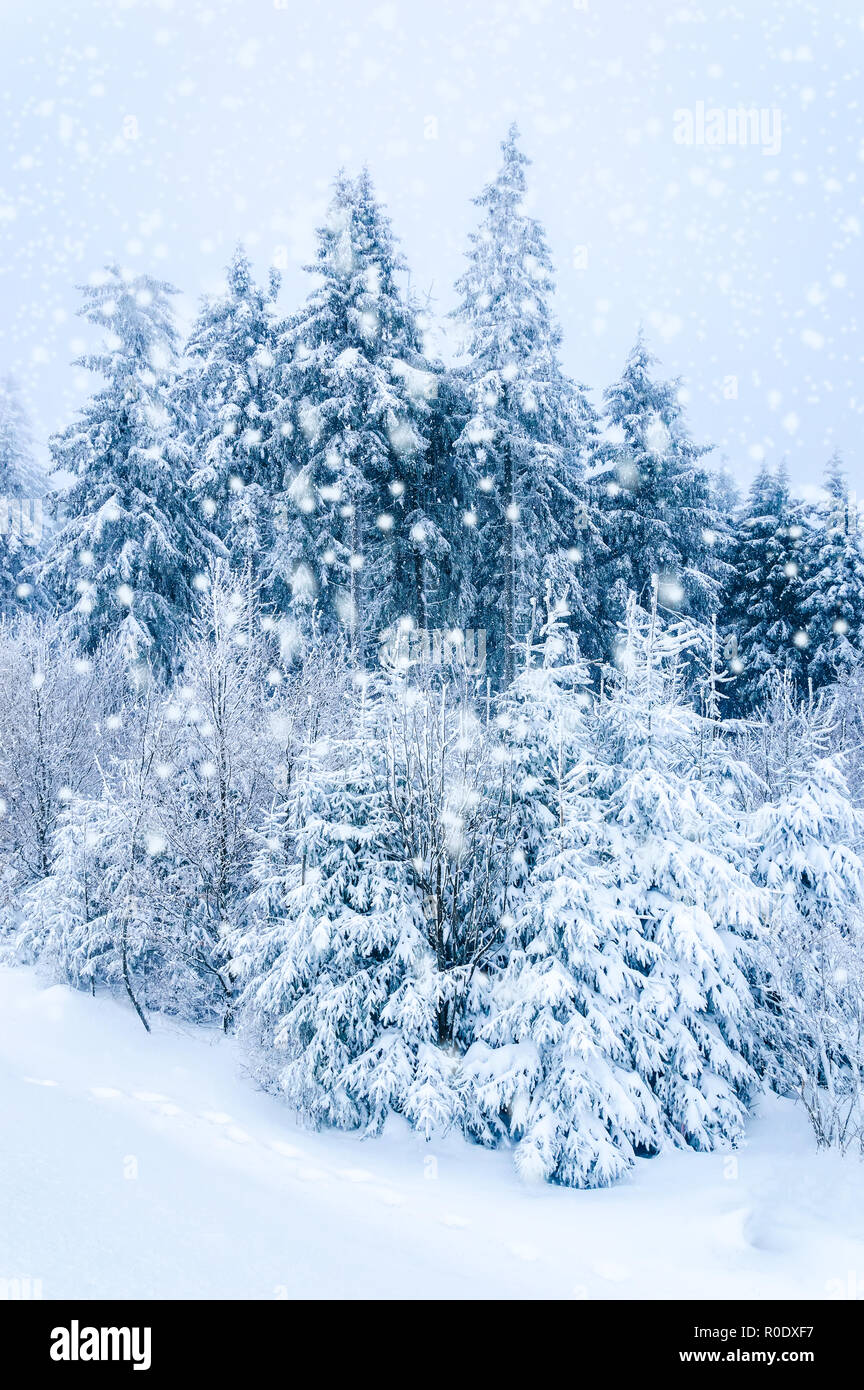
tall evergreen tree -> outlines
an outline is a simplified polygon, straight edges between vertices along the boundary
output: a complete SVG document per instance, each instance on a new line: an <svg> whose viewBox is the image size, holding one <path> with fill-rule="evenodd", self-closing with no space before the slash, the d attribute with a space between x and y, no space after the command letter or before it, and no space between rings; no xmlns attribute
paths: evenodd
<svg viewBox="0 0 864 1390"><path fill-rule="evenodd" d="M278 428L290 456L280 501L281 529L269 561L268 583L287 609L316 606L325 626L346 626L357 657L367 650L369 638L402 614L424 625L430 580L427 566L448 546L436 517L436 490L430 477L427 427L437 387L436 374L425 361L415 311L398 283L406 267L366 170L355 180L338 175L327 222L319 231L316 263L308 269L322 279L302 310L288 324L280 340Z"/></svg>
<svg viewBox="0 0 864 1390"><path fill-rule="evenodd" d="M477 595L477 624L489 630L488 644L495 673L509 683L517 667L515 649L530 625L531 603L542 603L548 583L558 596L567 593L577 622L586 620L576 546L581 472L595 428L594 414L583 391L563 374L559 359L560 332L552 317L550 302L554 286L551 260L540 224L524 211L527 159L518 146L518 130L512 125L502 146L503 164L497 176L474 201L483 214L480 230L472 234L467 269L456 286L462 301L456 313L467 329L465 380L471 411L458 442L459 455L476 491L464 520L477 533L473 551L473 582Z"/></svg>
<svg viewBox="0 0 864 1390"><path fill-rule="evenodd" d="M213 539L191 509L188 488L188 458L171 402L176 337L169 304L172 287L145 275L130 275L111 265L96 282L85 287L82 315L104 333L103 351L83 356L78 362L105 377L105 384L82 409L79 419L50 441L55 468L72 474L72 485L62 499L64 520L34 572L67 616L85 651L92 652L107 634L119 633L130 661L170 666L191 604L193 577L207 565Z"/></svg>
<svg viewBox="0 0 864 1390"><path fill-rule="evenodd" d="M851 492L839 457L835 454L827 465L824 486L827 496L816 512L814 529L809 533L805 563L803 609L807 621L809 638L809 673L816 687L838 680L859 664L864 646L864 546L856 498Z"/></svg>
<svg viewBox="0 0 864 1390"><path fill-rule="evenodd" d="M179 382L177 394L186 416L191 458L190 488L215 532L225 544L239 572L247 565L260 566L272 527L271 496L282 486L278 468L280 453L269 438L272 427L276 325L273 307L279 284L278 274L273 270L267 290L256 285L249 260L242 246L238 246L228 267L226 293L205 301L186 347L191 369Z"/></svg>
<svg viewBox="0 0 864 1390"><path fill-rule="evenodd" d="M791 496L787 468L782 464L774 471L763 465L752 485L739 524L734 553L734 578L731 584L725 620L725 648L730 660L730 670L738 677L729 692L737 711L752 709L767 692L777 670L788 670L799 690L805 691L808 671L808 618L802 570L808 552L803 511Z"/></svg>
<svg viewBox="0 0 864 1390"><path fill-rule="evenodd" d="M599 514L600 545L596 554L596 597L598 636L604 659L609 658L629 591L643 603L650 602L652 576L658 576L661 604L703 622L719 610L728 569L722 558L724 524L711 478L701 461L710 448L695 444L690 437L679 398L679 382L655 379L653 372L656 362L640 332L620 378L603 393L610 438L604 447L602 464L591 476Z"/></svg>

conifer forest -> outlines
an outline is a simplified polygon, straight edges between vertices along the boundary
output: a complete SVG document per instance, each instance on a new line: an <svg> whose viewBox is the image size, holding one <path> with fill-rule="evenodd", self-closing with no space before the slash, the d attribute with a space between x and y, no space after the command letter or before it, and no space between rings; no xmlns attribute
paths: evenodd
<svg viewBox="0 0 864 1390"><path fill-rule="evenodd" d="M433 292L413 271L390 156L360 127L344 160L328 138L308 256L267 258L248 228L265 228L269 195L255 188L220 257L220 285L172 284L172 259L106 239L97 265L65 257L76 388L38 407L16 330L0 341L0 951L7 979L37 979L85 1020L119 1008L141 1053L168 1033L232 1049L249 1094L265 1095L300 1132L362 1136L364 1164L397 1132L417 1153L470 1152L479 1184L505 1154L513 1182L588 1190L632 1184L659 1157L746 1152L753 1117L782 1101L826 1164L864 1158L864 526L858 508L860 434L815 435L807 469L787 450L718 448L692 421L701 387L666 363L711 353L686 308L679 337L635 295L616 298L616 322L627 326L617 371L578 380L571 362L593 360L557 279L572 250L547 231L543 202L559 128L517 97L473 136L474 199L423 206L443 253ZM760 132L713 124L710 109L673 128L670 101L662 138L676 158L749 157L758 176L791 156L795 121ZM362 27L361 52L383 51L400 35L401 7L385 6ZM495 32L521 34L523 6L475 4ZM261 23L300 38L299 7L277 4ZM577 21L566 6L536 5L548 36ZM459 230L461 270L448 284L450 221ZM239 69L242 88L268 59L261 47ZM629 228L613 255L636 256L640 229ZM684 256L709 257L697 238Z"/></svg>

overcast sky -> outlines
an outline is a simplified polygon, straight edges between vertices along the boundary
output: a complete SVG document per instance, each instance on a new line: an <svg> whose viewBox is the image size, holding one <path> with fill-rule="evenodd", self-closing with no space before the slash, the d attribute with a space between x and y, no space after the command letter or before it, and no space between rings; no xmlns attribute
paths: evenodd
<svg viewBox="0 0 864 1390"><path fill-rule="evenodd" d="M411 267L413 285L442 317L454 304L453 286L476 214L470 199L494 172L506 125L516 118L530 159L531 209L544 222L557 269L566 366L598 394L619 371L641 321L666 374L683 377L692 429L746 483L761 459L786 457L798 485L813 484L834 447L843 452L853 485L864 494L861 300L864 23L859 6L744 0L738 5L610 0L339 0L86 0L1 0L4 144L0 181L0 369L16 373L24 388L39 442L69 417L92 383L68 363L85 341L75 287L109 259L168 278L184 291L180 311L187 322L201 292L216 289L233 244L242 238L262 275L274 260L285 266L281 307L292 308L310 286L303 270L336 168L368 163ZM760 114L755 144L737 142L739 106Z"/></svg>

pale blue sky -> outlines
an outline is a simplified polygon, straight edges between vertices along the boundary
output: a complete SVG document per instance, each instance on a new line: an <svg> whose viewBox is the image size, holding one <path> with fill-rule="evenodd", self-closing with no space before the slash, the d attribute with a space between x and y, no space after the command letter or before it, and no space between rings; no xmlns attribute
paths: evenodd
<svg viewBox="0 0 864 1390"><path fill-rule="evenodd" d="M67 365L84 338L74 287L108 259L163 276L185 291L180 308L187 321L201 292L215 288L235 240L244 239L262 276L274 257L286 264L281 303L288 310L307 290L304 262L336 167L368 162L412 269L413 284L442 315L454 305L453 285L476 213L469 200L494 170L505 126L516 118L529 156L533 211L544 222L556 264L566 365L598 393L618 372L641 319L667 374L683 376L692 428L746 482L761 457L787 457L797 484L813 483L834 446L843 451L853 484L864 493L862 347L862 19L856 3L630 3L626 0L371 0L144 0L0 1L3 36L3 149L0 167L0 367L20 376L40 441L67 419L88 388L87 376ZM692 114L697 142L700 116L741 106L761 109L781 148L680 142L683 110Z"/></svg>

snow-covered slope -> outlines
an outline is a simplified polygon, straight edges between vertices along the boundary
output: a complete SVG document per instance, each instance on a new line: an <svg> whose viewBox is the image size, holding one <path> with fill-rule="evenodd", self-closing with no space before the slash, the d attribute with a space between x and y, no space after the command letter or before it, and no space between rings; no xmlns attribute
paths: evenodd
<svg viewBox="0 0 864 1390"><path fill-rule="evenodd" d="M47 985L31 971L0 969L0 1277L41 1279L43 1297L616 1297L830 1297L849 1290L864 1274L864 1164L815 1153L804 1117L789 1103L767 1100L745 1147L733 1156L673 1153L639 1165L634 1180L611 1190L584 1192L520 1185L507 1155L472 1149L456 1139L428 1145L399 1127L366 1143L354 1135L303 1132L279 1102L254 1090L236 1045L222 1037L157 1018L150 1038L124 1006Z"/></svg>

